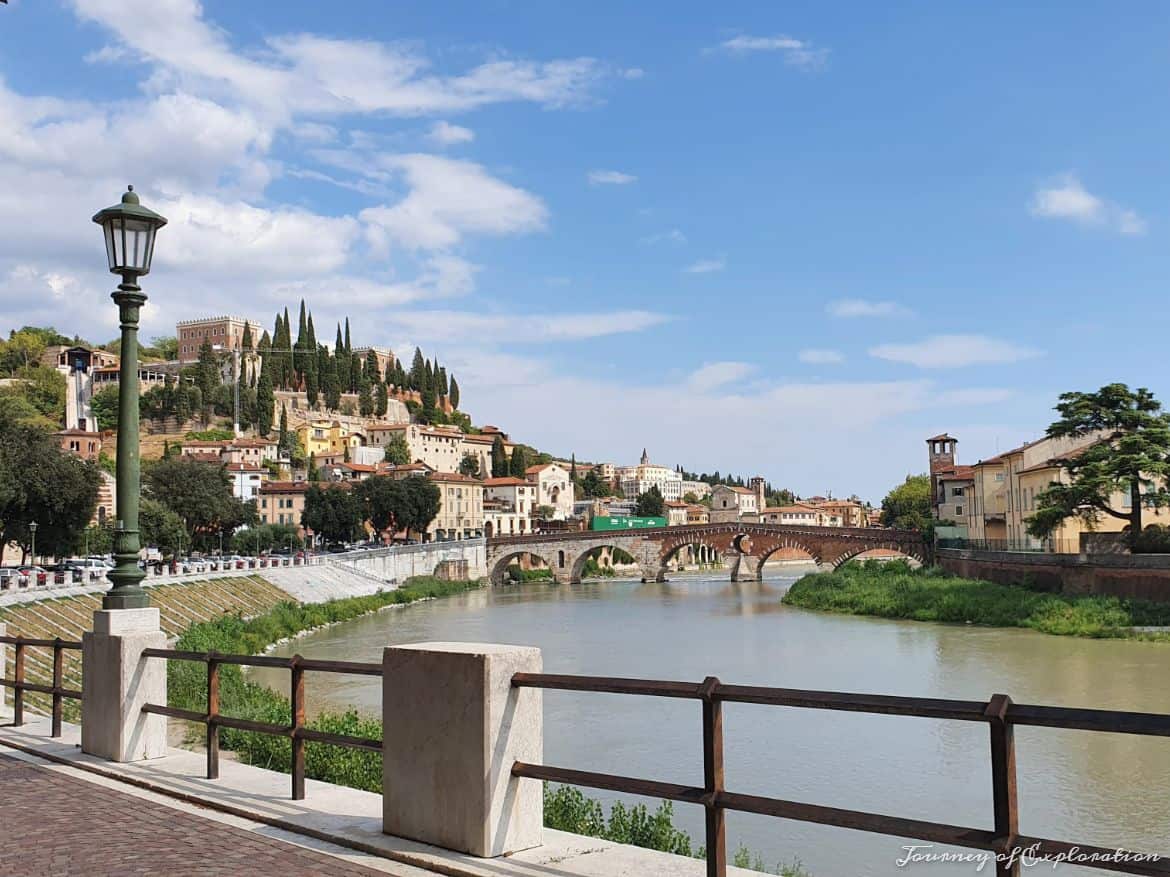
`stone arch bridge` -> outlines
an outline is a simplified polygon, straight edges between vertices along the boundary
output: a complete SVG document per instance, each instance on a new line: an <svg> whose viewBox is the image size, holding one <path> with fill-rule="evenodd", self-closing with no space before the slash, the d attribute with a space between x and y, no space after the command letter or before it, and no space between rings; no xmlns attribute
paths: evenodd
<svg viewBox="0 0 1170 877"><path fill-rule="evenodd" d="M763 566L772 554L786 548L805 552L817 563L836 567L863 552L875 549L893 550L926 564L932 560L932 548L919 532L893 529L796 526L739 522L680 526L619 531L588 531L501 537L487 540L487 565L493 584L503 583L507 565L524 555L534 555L546 562L558 583L580 583L586 559L600 548L617 547L632 555L641 568L643 581L664 581L668 562L686 546L706 546L725 558L730 567L732 581L761 581Z"/></svg>

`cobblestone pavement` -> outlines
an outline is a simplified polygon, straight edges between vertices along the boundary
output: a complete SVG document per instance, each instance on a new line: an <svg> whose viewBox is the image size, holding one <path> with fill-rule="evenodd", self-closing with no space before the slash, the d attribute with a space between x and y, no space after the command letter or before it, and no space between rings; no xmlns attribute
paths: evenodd
<svg viewBox="0 0 1170 877"><path fill-rule="evenodd" d="M305 849L18 760L0 754L0 876L7 877L142 875L233 877L248 875L372 877L381 873L311 850Z"/></svg>

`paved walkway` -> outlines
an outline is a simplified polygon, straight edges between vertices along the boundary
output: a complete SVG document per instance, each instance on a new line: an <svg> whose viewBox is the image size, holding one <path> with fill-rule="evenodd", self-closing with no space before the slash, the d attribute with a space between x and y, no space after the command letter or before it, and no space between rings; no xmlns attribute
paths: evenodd
<svg viewBox="0 0 1170 877"><path fill-rule="evenodd" d="M30 875L83 875L101 877L108 875L198 875L208 877L247 875L368 877L383 873L169 807L0 754L0 824L4 835L0 848L0 876L15 877Z"/></svg>

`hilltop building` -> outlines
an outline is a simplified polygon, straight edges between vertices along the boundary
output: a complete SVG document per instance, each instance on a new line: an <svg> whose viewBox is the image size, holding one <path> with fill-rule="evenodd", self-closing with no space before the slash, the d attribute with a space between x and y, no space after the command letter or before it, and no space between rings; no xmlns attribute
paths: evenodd
<svg viewBox="0 0 1170 877"><path fill-rule="evenodd" d="M669 467L652 464L645 448L637 466L623 467L617 474L622 494L628 499L634 499L656 486L666 501L680 501L683 495L681 474Z"/></svg>

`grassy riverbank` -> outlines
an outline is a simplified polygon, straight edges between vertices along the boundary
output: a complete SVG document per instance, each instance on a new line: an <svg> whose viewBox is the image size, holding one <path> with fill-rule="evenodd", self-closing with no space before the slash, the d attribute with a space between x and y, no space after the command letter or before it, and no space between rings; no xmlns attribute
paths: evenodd
<svg viewBox="0 0 1170 877"><path fill-rule="evenodd" d="M193 625L179 636L175 648L183 651L257 654L276 642L313 628L357 618L385 607L456 594L479 587L479 583L450 582L431 578L414 578L398 590L310 605L283 603L264 614L247 620L231 616ZM682 855L692 855L692 838L674 826L672 805L664 800L653 814L643 804L628 808L615 803L606 820L601 803L570 787L545 787L544 820L549 827ZM381 756L377 753L306 742L306 775L311 778L374 792L382 792ZM238 665L222 664L220 668L220 710L223 715L276 724L288 724L290 713L289 699L263 685L247 680ZM224 728L220 732L221 749L234 751L240 761L283 773L291 772L291 743L287 739ZM200 662L168 661L168 704L195 711L206 711L206 666ZM328 732L378 739L382 736L381 721L352 711L320 713L307 727ZM734 865L765 871L763 859L742 848L733 855ZM777 865L773 873L789 877L808 877L799 864Z"/></svg>
<svg viewBox="0 0 1170 877"><path fill-rule="evenodd" d="M1027 628L1054 635L1170 641L1170 634L1136 632L1131 628L1147 626L1170 626L1170 605L1108 597L1061 595L953 576L936 568L915 570L902 560L888 563L869 562L847 564L834 571L807 575L795 583L783 598L783 603L808 609L909 620Z"/></svg>

